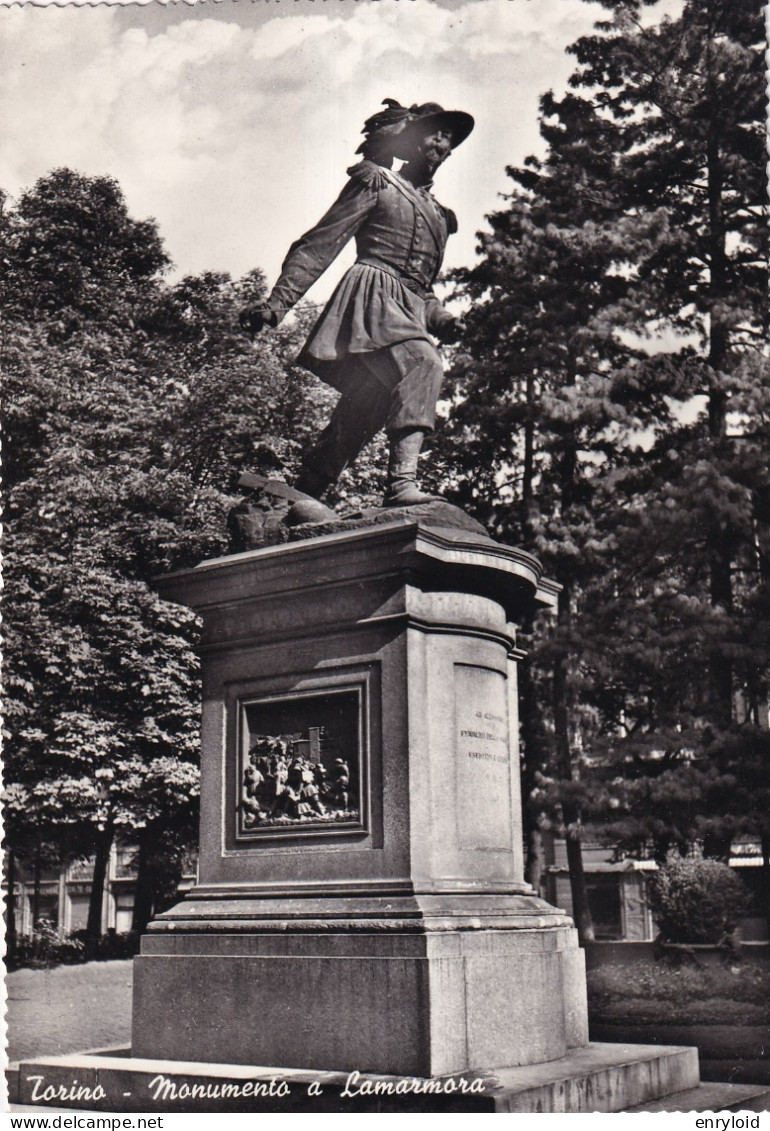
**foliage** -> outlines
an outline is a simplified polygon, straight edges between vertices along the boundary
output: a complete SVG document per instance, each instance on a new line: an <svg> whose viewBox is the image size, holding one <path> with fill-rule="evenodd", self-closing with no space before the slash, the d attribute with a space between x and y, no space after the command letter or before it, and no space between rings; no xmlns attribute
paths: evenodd
<svg viewBox="0 0 770 1131"><path fill-rule="evenodd" d="M652 22L652 5L630 0L605 0L609 16L571 48L577 63L568 95L541 99L545 154L509 171L513 185L506 209L489 217L490 231L481 233L479 266L456 275L459 291L472 306L451 373L452 417L438 439L454 495L500 534L535 551L562 588L557 622L523 638L531 656L526 688L534 707L523 715L524 781L530 849L539 827L549 826L566 835L576 915L585 915L579 845L586 820L626 851L664 857L699 840L709 856L724 857L738 832L767 840L768 753L764 709L770 687L770 522L767 451L770 444L770 367L762 349L767 336L767 266L766 191L763 172L765 101L762 6L757 0L686 0L680 16ZM743 761L751 767L752 789L742 786Z"/></svg>
<svg viewBox="0 0 770 1131"><path fill-rule="evenodd" d="M57 931L49 921L42 920L31 935L20 937L7 963L9 969L28 967L32 968L49 967L61 964L78 964L86 961L85 945L83 939L72 936L63 940L59 936Z"/></svg>
<svg viewBox="0 0 770 1131"><path fill-rule="evenodd" d="M139 952L141 937L133 932L122 933L108 932L93 943L86 939L86 931L78 931L62 939L51 925L43 921L31 936L19 936L13 954L7 957L5 964L9 970L25 968L49 968L59 965L72 965L95 961L115 961L134 957Z"/></svg>
<svg viewBox="0 0 770 1131"><path fill-rule="evenodd" d="M683 853L692 843L712 843L712 855L717 856L717 845L724 845L723 859L727 859L730 843L735 840L768 842L770 803L770 731L746 723L721 733L679 731L668 749L661 751L655 746L662 741L660 732L654 732L644 744L638 738L626 756L622 778L617 777L618 765L611 759L604 773L612 778L606 788L611 789L615 807L611 816L603 821L600 834L614 846L616 858L653 856L662 865L672 847Z"/></svg>
<svg viewBox="0 0 770 1131"><path fill-rule="evenodd" d="M584 620L591 646L587 672L602 731L592 738L593 756L621 779L608 836L619 838L629 852L651 846L657 858L700 839L707 854L724 858L736 833L766 837L762 796L738 798L742 752L756 765L761 792L768 784L767 744L758 733L768 692L767 522L758 503L767 491L768 400L770 373L761 349L766 333L767 244L764 181L759 171L764 115L762 7L751 0L686 2L681 18L643 28L638 3L611 4L614 18L573 48L580 65L574 85L597 89L598 112L613 119L624 145L617 184L626 210L661 214L660 236L651 247L634 248L634 301L650 311L649 334L666 334L650 361L615 373L615 396L630 397L651 408L651 441L601 477L603 498L616 497L605 579L585 590ZM661 413L661 400L677 409Z"/></svg>
<svg viewBox="0 0 770 1131"><path fill-rule="evenodd" d="M116 182L62 169L42 179L3 213L0 297L4 383L6 519L5 560L5 801L7 846L23 854L45 847L62 861L93 852L102 863L114 835L137 836L145 829L168 829L184 839L198 791L199 687L195 618L189 610L158 600L151 583L157 573L189 566L227 549L226 518L239 472L294 466L320 411L310 391L311 377L293 365L303 319L253 343L237 329L237 309L264 294L264 278L257 269L238 282L211 272L170 285L162 279L169 262L153 220L133 221ZM163 899L167 882L156 878L157 896Z"/></svg>
<svg viewBox="0 0 770 1131"><path fill-rule="evenodd" d="M647 883L648 897L650 909L665 941L674 943L715 944L735 929L738 920L747 909L748 895L740 879L730 867L716 860L672 856L663 867L649 877Z"/></svg>
<svg viewBox="0 0 770 1131"><path fill-rule="evenodd" d="M22 194L17 206L4 215L2 237L8 252L0 262L0 299L4 311L15 317L52 318L52 327L58 335L68 336L87 320L120 324L128 305L134 306L152 296L153 282L170 263L153 220L135 222L128 215L120 187L111 177L86 177L67 169L58 169L39 181L33 189Z"/></svg>

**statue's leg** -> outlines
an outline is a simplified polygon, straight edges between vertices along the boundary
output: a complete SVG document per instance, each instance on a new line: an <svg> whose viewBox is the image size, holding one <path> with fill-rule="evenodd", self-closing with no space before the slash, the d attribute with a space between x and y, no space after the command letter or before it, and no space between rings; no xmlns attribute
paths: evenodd
<svg viewBox="0 0 770 1131"><path fill-rule="evenodd" d="M386 363L390 366L389 383L393 390L385 427L389 438L407 430L433 431L435 423L436 406L443 379L443 368L438 352L429 340L413 339L396 344L370 357L379 361L382 369Z"/></svg>
<svg viewBox="0 0 770 1131"><path fill-rule="evenodd" d="M424 435L434 427L436 405L443 377L441 361L435 348L427 340L416 339L394 344L389 348L351 358L343 393L327 425L304 459L295 487L318 498L356 458L364 446L384 427L390 439L391 449L385 505L411 505L437 499L418 491L416 484L417 463Z"/></svg>
<svg viewBox="0 0 770 1131"><path fill-rule="evenodd" d="M391 406L392 394L391 386L362 362L362 355L351 360L345 392L341 396L327 425L305 456L295 487L318 498L356 458L364 446L383 428Z"/></svg>
<svg viewBox="0 0 770 1131"><path fill-rule="evenodd" d="M443 378L443 369L439 355L430 342L421 340L410 340L393 346L388 352L399 377L393 392L390 409L385 425L390 441L390 450L386 490L383 502L384 506L407 506L436 501L439 497L421 492L416 483L419 457L425 434L434 429L436 406Z"/></svg>

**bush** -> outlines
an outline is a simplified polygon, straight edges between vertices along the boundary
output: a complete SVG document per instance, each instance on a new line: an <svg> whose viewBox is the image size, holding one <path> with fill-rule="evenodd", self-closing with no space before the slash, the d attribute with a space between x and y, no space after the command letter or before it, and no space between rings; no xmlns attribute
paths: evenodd
<svg viewBox="0 0 770 1131"><path fill-rule="evenodd" d="M24 968L43 968L66 964L79 964L95 960L106 961L134 957L139 951L140 935L136 933L117 934L111 931L96 940L87 940L85 931L78 931L61 939L55 927L44 919L31 935L18 937L15 947L6 957L6 965L9 970Z"/></svg>
<svg viewBox="0 0 770 1131"><path fill-rule="evenodd" d="M9 969L24 967L38 968L64 964L80 963L85 961L85 949L82 941L73 937L61 939L55 927L48 920L42 920L31 935L20 936L12 953L7 956L6 964Z"/></svg>
<svg viewBox="0 0 770 1131"><path fill-rule="evenodd" d="M716 944L735 929L737 922L748 906L748 893L739 877L726 865L712 859L695 859L671 858L660 870L648 879L648 894L650 907L664 941L688 944Z"/></svg>

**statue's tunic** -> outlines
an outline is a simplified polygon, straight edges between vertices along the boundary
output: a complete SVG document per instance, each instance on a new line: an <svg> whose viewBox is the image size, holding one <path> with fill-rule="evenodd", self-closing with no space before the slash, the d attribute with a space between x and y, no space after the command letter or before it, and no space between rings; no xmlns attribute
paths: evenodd
<svg viewBox="0 0 770 1131"><path fill-rule="evenodd" d="M417 188L399 174L366 160L348 171L350 179L335 203L316 225L291 246L282 271L266 305L280 318L300 299L354 235L358 260L342 279L314 327L298 359L301 364L344 393L359 367L350 364L356 357L375 353L408 341L421 340L434 353L430 335L453 317L442 307L432 289L439 272L448 235L457 230L454 214L436 201L428 187Z"/></svg>

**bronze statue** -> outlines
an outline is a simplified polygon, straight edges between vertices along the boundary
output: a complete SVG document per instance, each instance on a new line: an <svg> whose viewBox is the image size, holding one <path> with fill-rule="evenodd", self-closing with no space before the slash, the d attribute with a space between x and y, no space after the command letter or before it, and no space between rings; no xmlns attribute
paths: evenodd
<svg viewBox="0 0 770 1131"><path fill-rule="evenodd" d="M360 163L347 170L350 179L330 211L290 248L278 280L264 307L250 307L240 313L241 326L254 334L266 326L275 327L355 235L358 259L336 288L299 355L298 361L342 394L329 423L304 457L296 488L318 499L383 426L391 442L384 506L408 506L435 500L416 486L417 463L425 434L432 430L444 370L432 337L448 342L457 335L457 321L440 303L432 289L439 272L447 239L457 228L454 214L435 200L430 189L434 172L471 131L475 120L463 111L446 111L434 102L408 108L386 98L387 108L365 121ZM392 168L394 158L406 162L397 173Z"/></svg>

